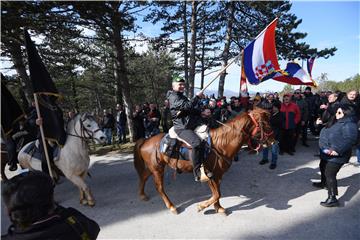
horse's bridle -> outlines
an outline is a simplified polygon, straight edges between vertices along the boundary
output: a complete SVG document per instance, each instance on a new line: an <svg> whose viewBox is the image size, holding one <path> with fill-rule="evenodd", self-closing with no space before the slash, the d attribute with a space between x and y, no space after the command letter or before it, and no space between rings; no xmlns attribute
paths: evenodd
<svg viewBox="0 0 360 240"><path fill-rule="evenodd" d="M85 140L85 141L90 139L94 139L94 134L102 129L98 128L94 131L90 131L84 126L84 122L88 119L87 115L83 121L82 116L80 116L80 135L76 130L76 121L74 121L74 129L75 135L73 134L67 133L67 135L68 135L80 138L80 139ZM87 137L86 135L87 133Z"/></svg>
<svg viewBox="0 0 360 240"><path fill-rule="evenodd" d="M271 129L269 132L265 132L263 128L263 121L256 121L256 120L252 113L251 112L248 114L251 119L251 120L255 126L250 134L246 133L244 129L241 130L246 134L249 135L248 146L251 149L257 152L259 151L261 147L268 139L273 133L273 132ZM253 147L252 140L254 140L257 142L257 146L255 147ZM259 130L260 132L260 137L257 138L256 135L257 137Z"/></svg>

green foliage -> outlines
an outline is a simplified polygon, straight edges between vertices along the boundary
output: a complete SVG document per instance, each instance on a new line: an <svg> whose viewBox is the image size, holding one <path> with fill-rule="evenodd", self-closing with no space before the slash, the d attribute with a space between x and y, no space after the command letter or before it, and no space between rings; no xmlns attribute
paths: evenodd
<svg viewBox="0 0 360 240"><path fill-rule="evenodd" d="M327 80L326 75L327 74L322 74L318 81L319 81L319 85L318 89L322 91L330 90L332 91L336 91L338 90L343 92L347 92L351 90L354 90L359 91L360 89L360 75L358 74L352 77L340 82L332 81Z"/></svg>
<svg viewBox="0 0 360 240"><path fill-rule="evenodd" d="M171 88L171 75L176 72L182 74L188 67L186 61L190 57L186 55L191 46L183 40L190 32L191 2L181 1L154 1L150 3L143 1L61 2L35 1L25 2L1 1L2 22L1 37L2 55L12 60L19 76L10 87L14 93L15 88L30 88L23 83L28 82L25 69L27 64L24 52L23 29L29 29L33 39L36 40L38 50L58 89L64 97L63 108L99 112L105 108L114 107L120 99L124 99L122 94L129 93L134 103L151 102L161 104L167 91ZM193 61L196 61L196 72L203 72L219 65L226 54L230 58L236 55L270 22L278 15L279 19L277 34L277 51L282 59L306 58L315 55L326 58L333 55L337 48L317 50L302 41L307 33L295 32L301 21L294 15L289 13L292 4L286 1L262 2L233 1L235 8L232 30L230 53L223 54L225 32L230 15L226 10L230 1L201 1L197 3L196 40L196 52ZM149 51L137 54L130 44L132 37L141 32L136 24L140 12L147 8L145 20L162 23L162 34L151 39L145 37L149 42ZM334 90L360 89L358 75L341 83L329 81L323 76L321 87ZM292 90L289 85L283 90ZM23 64L23 69L19 69L19 63ZM18 98L23 94L15 93Z"/></svg>
<svg viewBox="0 0 360 240"><path fill-rule="evenodd" d="M292 85L288 84L286 85L285 85L283 89L280 93L282 94L280 95L284 95L286 93L292 93L294 90Z"/></svg>

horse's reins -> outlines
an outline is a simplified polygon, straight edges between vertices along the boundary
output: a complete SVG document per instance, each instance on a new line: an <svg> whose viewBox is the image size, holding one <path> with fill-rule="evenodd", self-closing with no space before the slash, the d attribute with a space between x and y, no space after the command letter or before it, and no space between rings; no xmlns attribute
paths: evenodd
<svg viewBox="0 0 360 240"><path fill-rule="evenodd" d="M248 114L255 126L251 133L251 134L246 133L243 128L242 131L246 134L250 136L250 137L248 141L248 145L251 149L256 151L257 153L261 147L263 141L267 139L272 133L273 132L268 133L264 132L263 128L263 124L262 121L257 122L252 113L251 112ZM256 148L253 148L251 142L251 138L253 138L257 140L258 142L258 144ZM260 138L258 139L254 138L260 129Z"/></svg>

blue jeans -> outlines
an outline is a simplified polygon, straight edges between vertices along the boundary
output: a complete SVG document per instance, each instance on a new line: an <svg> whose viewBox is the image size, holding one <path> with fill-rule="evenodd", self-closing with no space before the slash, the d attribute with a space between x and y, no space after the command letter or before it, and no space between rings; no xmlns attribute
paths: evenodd
<svg viewBox="0 0 360 240"><path fill-rule="evenodd" d="M360 146L359 144L356 148L357 162L360 163Z"/></svg>
<svg viewBox="0 0 360 240"><path fill-rule="evenodd" d="M111 144L112 142L112 129L110 128L104 128L103 130L106 137L106 144Z"/></svg>
<svg viewBox="0 0 360 240"><path fill-rule="evenodd" d="M278 153L279 147L278 143L277 142L267 148L264 148L263 151L263 158L264 160L268 160L268 155L270 147L271 149L272 156L271 163L272 164L277 164Z"/></svg>
<svg viewBox="0 0 360 240"><path fill-rule="evenodd" d="M120 143L121 142L126 141L126 125L122 125L118 123L117 124L117 135Z"/></svg>

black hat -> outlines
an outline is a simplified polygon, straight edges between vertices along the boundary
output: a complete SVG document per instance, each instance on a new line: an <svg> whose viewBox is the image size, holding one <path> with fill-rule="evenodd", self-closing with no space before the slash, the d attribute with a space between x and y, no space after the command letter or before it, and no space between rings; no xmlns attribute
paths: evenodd
<svg viewBox="0 0 360 240"><path fill-rule="evenodd" d="M311 90L311 86L310 88L309 86L305 88L305 91L308 90L312 91Z"/></svg>

